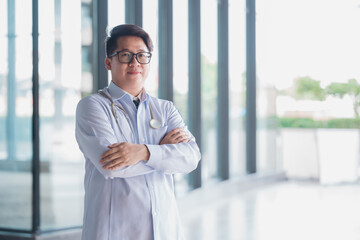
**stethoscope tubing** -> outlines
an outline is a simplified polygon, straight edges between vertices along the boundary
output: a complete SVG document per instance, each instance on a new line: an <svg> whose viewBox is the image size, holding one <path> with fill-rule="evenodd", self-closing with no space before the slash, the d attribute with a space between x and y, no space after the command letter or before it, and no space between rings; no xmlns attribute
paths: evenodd
<svg viewBox="0 0 360 240"><path fill-rule="evenodd" d="M112 113L116 120L122 134L125 138L127 138L126 137L122 131L122 129L120 126L115 108L116 107L121 110L127 120L132 132L133 138L133 140L135 140L134 136L134 132L128 115L124 108L118 104L117 104L113 101L111 97L102 90L99 90L98 93L106 98L110 101ZM161 127L161 121L160 121L154 117L153 111L152 107L150 103L148 103L149 108L151 117L149 124L153 129L157 129Z"/></svg>
<svg viewBox="0 0 360 240"><path fill-rule="evenodd" d="M121 110L121 111L124 115L127 121L129 126L132 133L132 139L134 143L135 141L134 132L132 127L131 122L128 115L123 107L118 104L114 103L114 102L111 97L104 92L105 91L100 90L97 92L109 100L111 104L111 108L113 116L114 116L120 131L121 131L121 133L127 142L130 142L127 138L122 129L120 126L119 119L115 110L115 106L116 107Z"/></svg>

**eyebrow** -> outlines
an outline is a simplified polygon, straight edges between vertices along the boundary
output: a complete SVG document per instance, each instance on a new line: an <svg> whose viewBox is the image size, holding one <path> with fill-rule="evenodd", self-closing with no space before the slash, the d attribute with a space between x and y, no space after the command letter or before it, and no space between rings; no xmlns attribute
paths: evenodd
<svg viewBox="0 0 360 240"><path fill-rule="evenodd" d="M136 51L141 52L149 52L147 50L143 49L139 49ZM131 52L129 49L125 48L125 49L118 50L121 51L127 51Z"/></svg>

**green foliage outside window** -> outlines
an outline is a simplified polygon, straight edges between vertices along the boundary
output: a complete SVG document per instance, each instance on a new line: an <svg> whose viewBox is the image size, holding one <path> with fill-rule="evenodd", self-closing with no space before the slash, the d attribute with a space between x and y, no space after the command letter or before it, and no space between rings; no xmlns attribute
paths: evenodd
<svg viewBox="0 0 360 240"><path fill-rule="evenodd" d="M356 79L349 79L347 83L333 83L329 85L326 89L327 94L330 95L337 97L342 98L346 95L350 96L353 102L353 108L356 118L360 118L360 85L357 81Z"/></svg>
<svg viewBox="0 0 360 240"><path fill-rule="evenodd" d="M280 128L350 128L360 128L360 83L355 79L350 79L346 82L342 83L332 83L325 87L321 87L320 81L314 79L308 76L295 79L295 86L292 90L283 92L280 93L290 95L296 99L300 99L317 100L322 101L326 99L326 97L331 96L341 98L348 96L353 100L353 110L356 117L351 119L347 118L332 119L326 120L315 120L311 118L277 118L277 126Z"/></svg>
<svg viewBox="0 0 360 240"><path fill-rule="evenodd" d="M278 127L281 128L342 128L353 129L360 128L360 119L333 119L324 121L320 121L309 118L279 118L277 119Z"/></svg>
<svg viewBox="0 0 360 240"><path fill-rule="evenodd" d="M301 99L320 100L325 100L326 96L326 92L322 89L320 85L320 81L312 79L311 77L305 76L307 77L302 77L295 80L295 87L296 91L295 96L296 99Z"/></svg>
<svg viewBox="0 0 360 240"><path fill-rule="evenodd" d="M322 101L326 99L326 96L332 96L342 98L347 95L352 98L353 104L353 110L356 118L360 118L360 83L355 79L349 79L348 82L342 83L332 83L323 89L320 85L320 81L312 79L312 78L307 76L296 79L295 84L295 99L303 99L318 100Z"/></svg>

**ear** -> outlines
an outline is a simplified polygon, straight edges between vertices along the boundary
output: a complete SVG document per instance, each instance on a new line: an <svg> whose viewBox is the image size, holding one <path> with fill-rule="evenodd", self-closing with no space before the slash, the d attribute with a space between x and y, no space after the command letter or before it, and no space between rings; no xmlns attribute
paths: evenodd
<svg viewBox="0 0 360 240"><path fill-rule="evenodd" d="M105 58L105 66L107 70L111 70L111 59L109 58Z"/></svg>

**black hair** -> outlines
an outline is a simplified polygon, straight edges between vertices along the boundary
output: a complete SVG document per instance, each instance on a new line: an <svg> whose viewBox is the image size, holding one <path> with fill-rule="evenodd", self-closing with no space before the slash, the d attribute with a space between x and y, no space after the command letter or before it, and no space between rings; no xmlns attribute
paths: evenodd
<svg viewBox="0 0 360 240"><path fill-rule="evenodd" d="M126 36L134 36L142 38L149 51L152 52L153 48L153 44L151 39L147 32L145 30L138 26L133 24L123 24L115 27L111 29L108 36L105 39L105 46L106 54L107 58L109 56L116 50L117 46L117 40L119 37Z"/></svg>

